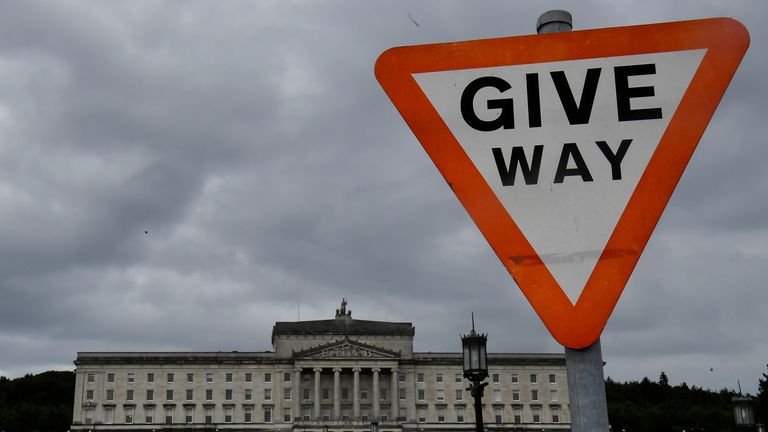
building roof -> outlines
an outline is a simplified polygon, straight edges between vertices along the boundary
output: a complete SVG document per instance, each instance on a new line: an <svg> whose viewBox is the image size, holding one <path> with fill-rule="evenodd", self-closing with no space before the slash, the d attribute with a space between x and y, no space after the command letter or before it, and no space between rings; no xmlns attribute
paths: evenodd
<svg viewBox="0 0 768 432"><path fill-rule="evenodd" d="M274 345L275 336L335 335L363 335L412 336L416 333L414 326L408 322L393 322L362 320L352 319L351 310L347 310L347 301L343 298L340 309L336 309L335 319L285 322L276 322L273 328L271 340Z"/></svg>

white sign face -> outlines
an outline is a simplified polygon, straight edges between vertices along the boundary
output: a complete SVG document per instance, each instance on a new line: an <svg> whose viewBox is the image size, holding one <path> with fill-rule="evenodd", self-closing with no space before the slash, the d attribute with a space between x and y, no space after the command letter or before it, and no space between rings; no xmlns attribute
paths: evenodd
<svg viewBox="0 0 768 432"><path fill-rule="evenodd" d="M412 74L413 77L468 156L573 304L577 301L635 188L704 56L706 49L660 53Z"/></svg>

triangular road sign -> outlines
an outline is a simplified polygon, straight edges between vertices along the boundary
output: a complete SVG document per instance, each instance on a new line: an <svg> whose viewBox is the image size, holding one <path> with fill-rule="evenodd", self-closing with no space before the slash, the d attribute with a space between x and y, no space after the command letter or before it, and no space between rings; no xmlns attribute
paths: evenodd
<svg viewBox="0 0 768 432"><path fill-rule="evenodd" d="M720 18L692 21L394 48L382 53L375 66L377 79L555 339L569 348L584 348L597 340L670 197L749 44L748 32L738 21Z"/></svg>

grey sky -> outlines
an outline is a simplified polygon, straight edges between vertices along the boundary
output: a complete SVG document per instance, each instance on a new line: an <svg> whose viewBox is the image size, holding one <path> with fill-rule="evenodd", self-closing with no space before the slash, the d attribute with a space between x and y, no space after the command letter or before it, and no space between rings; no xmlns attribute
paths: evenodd
<svg viewBox="0 0 768 432"><path fill-rule="evenodd" d="M553 7L570 10L579 29L723 16L739 19L751 32L751 45L602 336L607 374L622 381L667 373L672 381L714 388L742 386L753 393L768 360L768 290L765 283L768 265L768 146L765 28L768 6L764 1L595 1L485 2L432 1L361 2L352 1L0 2L0 266L0 374L13 376L50 369L71 369L76 350L267 350L273 321L330 317L344 295L356 318L414 322L417 351L456 351L472 310L493 351L557 352L563 349L554 342L381 89L373 75L373 63L383 50L396 46L534 33L538 14Z"/></svg>

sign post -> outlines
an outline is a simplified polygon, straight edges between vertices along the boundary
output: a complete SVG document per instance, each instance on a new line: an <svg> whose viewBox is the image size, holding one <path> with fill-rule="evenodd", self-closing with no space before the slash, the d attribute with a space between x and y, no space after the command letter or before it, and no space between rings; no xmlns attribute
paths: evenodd
<svg viewBox="0 0 768 432"><path fill-rule="evenodd" d="M750 42L746 29L734 19L722 18L578 31L557 31L565 22L555 14L554 24L539 22L545 34L393 48L383 53L376 62L375 76L553 337L566 348L570 387L584 391L570 397L575 432L608 430L599 338L670 197ZM603 395L588 393L599 383ZM582 423L589 418L599 418L599 423ZM585 403L592 395L601 401Z"/></svg>

